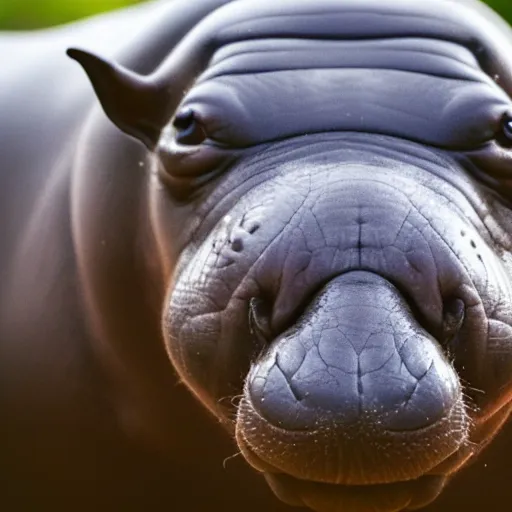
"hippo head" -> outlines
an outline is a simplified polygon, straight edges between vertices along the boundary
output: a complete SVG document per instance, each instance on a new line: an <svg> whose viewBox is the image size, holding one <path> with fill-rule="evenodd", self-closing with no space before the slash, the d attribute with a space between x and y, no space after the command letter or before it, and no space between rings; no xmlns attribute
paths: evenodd
<svg viewBox="0 0 512 512"><path fill-rule="evenodd" d="M512 55L511 43L482 15L458 3L436 0L427 3L392 0L237 1L221 6L197 25L152 75L141 76L80 50L68 52L85 67L107 115L119 128L146 144L153 164L150 189L154 233L170 276L162 306L162 331L170 361L190 390L232 432L246 461L263 474L276 495L285 502L323 512L339 510L392 512L419 508L435 499L449 478L481 451L508 418L512 388L512 272L510 178L512 171L512 74L505 64Z"/></svg>

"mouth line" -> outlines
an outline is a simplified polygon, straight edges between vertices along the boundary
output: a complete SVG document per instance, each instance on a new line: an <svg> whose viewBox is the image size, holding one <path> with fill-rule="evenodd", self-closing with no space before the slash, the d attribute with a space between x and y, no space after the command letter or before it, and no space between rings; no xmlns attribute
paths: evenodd
<svg viewBox="0 0 512 512"><path fill-rule="evenodd" d="M424 479L437 478L446 478L446 475L435 475L425 474L419 477L408 480L401 480L385 483L381 483L375 484L371 483L365 484L349 484L322 482L318 482L314 480L310 480L298 478L283 472L263 472L266 477L270 474L275 478L287 480L289 486L291 484L302 486L312 485L317 489L329 490L362 491L366 491L370 489L392 489L398 486L414 485L420 482Z"/></svg>
<svg viewBox="0 0 512 512"><path fill-rule="evenodd" d="M421 508L434 500L441 492L447 481L447 477L425 475L415 480L385 484L380 484L364 486L349 486L345 485L320 483L302 480L283 474L264 474L264 478L277 497L286 503L296 506L306 506L318 512L337 510L351 510L365 512L373 511L396 512Z"/></svg>

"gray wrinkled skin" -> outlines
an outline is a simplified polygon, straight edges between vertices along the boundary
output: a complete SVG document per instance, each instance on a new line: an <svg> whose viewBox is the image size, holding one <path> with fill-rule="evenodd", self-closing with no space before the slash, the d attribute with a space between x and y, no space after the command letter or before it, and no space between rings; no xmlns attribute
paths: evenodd
<svg viewBox="0 0 512 512"><path fill-rule="evenodd" d="M170 355L184 378L206 404L221 417L230 413L219 407L243 385L245 373L240 368L250 369L236 423L237 440L244 454L256 468L272 475L282 473L307 481L348 485L388 484L448 474L479 450L471 435L481 432L477 417L491 417L507 403L509 379L506 345L512 333L507 313L511 293L506 277L508 258L497 259L495 238L507 239L505 231L489 231L487 214L473 182L460 168L434 151L385 137L329 134L307 137L306 151L302 139L275 144L243 162L245 173L264 162L271 173L227 211L192 257L187 259L172 290L165 319ZM269 315L269 348L255 336L249 349L240 333L249 331L247 308L252 297L272 298L273 307ZM458 300L464 304L464 322L453 331L447 309ZM318 503L317 491L302 484L298 496L316 510L331 510ZM401 502L415 504L411 490ZM465 381L480 392L463 390ZM204 371L211 357L213 372ZM293 481L282 485L297 488ZM339 496L335 508L346 498Z"/></svg>
<svg viewBox="0 0 512 512"><path fill-rule="evenodd" d="M373 5L362 19L360 12L341 2L339 18L323 6L317 25L302 25L299 17L290 22L292 32L336 31L335 19L346 33L338 39L299 40L268 36L224 45L215 51L208 67L182 101L181 110L196 112L214 147L239 148L210 196L191 246L180 259L164 316L167 349L185 382L216 415L225 421L231 416L224 398L242 393L235 424L237 442L248 462L263 473L278 496L292 504L305 504L320 512L340 509L393 511L417 508L436 498L448 476L479 451L478 437L489 428L485 421L508 407L511 372L510 262L507 197L499 187L486 187L474 170L472 151L490 152L510 105L509 96L484 72L476 54L459 42L440 40L434 20L428 28L419 20L410 25L373 24ZM157 144L161 155L178 153L171 130ZM269 31L265 14L254 14L254 31ZM233 24L220 31L221 38L245 25ZM362 485L370 491L362 498L355 497ZM171 161L163 159L165 173Z"/></svg>

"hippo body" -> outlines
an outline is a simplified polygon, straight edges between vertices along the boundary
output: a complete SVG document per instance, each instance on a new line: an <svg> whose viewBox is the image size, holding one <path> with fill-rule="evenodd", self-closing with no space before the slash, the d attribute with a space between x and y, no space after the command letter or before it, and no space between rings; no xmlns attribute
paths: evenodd
<svg viewBox="0 0 512 512"><path fill-rule="evenodd" d="M440 0L427 3L397 0L248 1L176 0L152 3L48 31L0 35L0 277L0 405L2 413L2 502L12 510L69 509L162 510L168 507L186 510L283 511L302 505L316 511L499 510L512 499L508 418L512 385L512 189L512 45L508 27L480 4Z"/></svg>

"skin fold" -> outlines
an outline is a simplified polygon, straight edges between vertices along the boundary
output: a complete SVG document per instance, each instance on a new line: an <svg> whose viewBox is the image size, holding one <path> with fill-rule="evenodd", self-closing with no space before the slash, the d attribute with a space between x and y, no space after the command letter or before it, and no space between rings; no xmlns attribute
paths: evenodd
<svg viewBox="0 0 512 512"><path fill-rule="evenodd" d="M507 427L512 386L512 189L512 43L508 26L478 2L385 0L260 1L155 2L53 30L0 35L0 238L0 390L2 455L6 486L0 502L12 508L159 510L164 508L285 511L297 506L320 512L381 512L503 509L502 502L510 501Z"/></svg>

